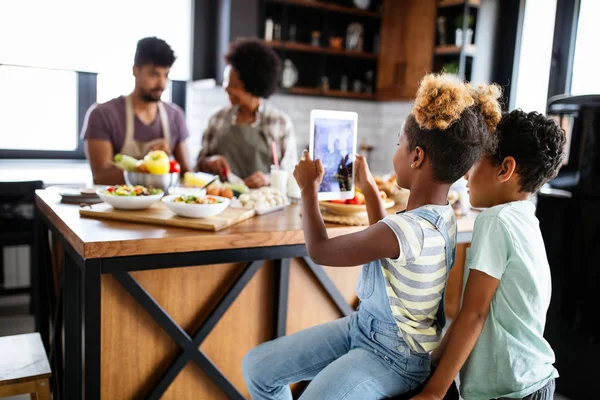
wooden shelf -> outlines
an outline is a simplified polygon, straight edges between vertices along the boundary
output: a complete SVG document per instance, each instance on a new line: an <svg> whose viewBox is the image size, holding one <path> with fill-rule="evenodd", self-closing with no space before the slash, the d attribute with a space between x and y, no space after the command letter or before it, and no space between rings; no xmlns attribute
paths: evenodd
<svg viewBox="0 0 600 400"><path fill-rule="evenodd" d="M286 93L304 95L318 96L329 97L348 98L368 100L376 100L376 95L374 94L364 93L360 92L358 93L349 91L345 92L337 90L330 90L324 91L318 88L302 87L294 87L288 90L282 90L282 93Z"/></svg>
<svg viewBox="0 0 600 400"><path fill-rule="evenodd" d="M267 0L267 2L272 3L276 3L287 4L302 7L326 10L328 11L346 14L368 17L377 18L381 18L381 14L379 12L375 12L363 10L356 8L342 6L335 4L330 4L319 1L297 0Z"/></svg>
<svg viewBox="0 0 600 400"><path fill-rule="evenodd" d="M368 59L376 60L379 56L375 53L357 52L349 51L341 49L334 49L330 48L313 46L309 44L296 42L267 41L267 44L274 48L283 49L291 51L304 52L309 53L334 55L348 57Z"/></svg>
<svg viewBox="0 0 600 400"><path fill-rule="evenodd" d="M459 55L464 47L452 45L447 45L445 46L437 46L434 51L436 55ZM474 56L476 52L476 48L475 45L469 45L464 48L466 55L470 56Z"/></svg>
<svg viewBox="0 0 600 400"><path fill-rule="evenodd" d="M464 5L468 3L470 7L478 7L480 4L480 0L440 0L439 4L438 5L439 8L450 7L460 5Z"/></svg>

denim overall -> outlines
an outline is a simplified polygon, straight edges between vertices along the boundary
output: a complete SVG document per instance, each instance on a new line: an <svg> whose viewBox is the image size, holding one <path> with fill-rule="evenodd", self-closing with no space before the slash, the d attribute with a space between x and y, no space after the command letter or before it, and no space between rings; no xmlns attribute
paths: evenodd
<svg viewBox="0 0 600 400"><path fill-rule="evenodd" d="M361 301L359 309L348 317L313 327L263 344L249 352L244 359L242 367L247 387L254 400L265 399L291 400L292 396L288 385L295 382L312 380L302 395L301 400L324 399L358 399L363 400L388 398L411 391L427 379L430 371L430 354L413 352L403 338L390 309L385 282L380 261L374 261L362 267L357 286L357 294ZM448 265L452 265L454 252L443 217L434 211L421 208L410 212L430 222L440 231L446 243L446 254ZM442 298L438 313L438 322L442 327L445 321Z"/></svg>

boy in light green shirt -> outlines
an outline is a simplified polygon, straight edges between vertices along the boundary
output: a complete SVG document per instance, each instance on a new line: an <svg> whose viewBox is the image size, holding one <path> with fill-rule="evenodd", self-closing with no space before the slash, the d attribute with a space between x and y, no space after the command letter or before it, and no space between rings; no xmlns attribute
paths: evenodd
<svg viewBox="0 0 600 400"><path fill-rule="evenodd" d="M543 335L551 294L551 276L544 245L534 206L528 199L546 182L556 176L564 158L565 133L553 120L535 112L527 114L519 109L503 116L497 128L495 148L472 168L467 176L472 206L487 208L476 220L471 247L467 254L463 300L460 312L440 345L432 355L432 361L439 360L439 365L421 394L413 398L420 400L442 399L460 369L461 396L466 400L511 399L544 400L554 398L554 379L559 375L554 367L554 353Z"/></svg>

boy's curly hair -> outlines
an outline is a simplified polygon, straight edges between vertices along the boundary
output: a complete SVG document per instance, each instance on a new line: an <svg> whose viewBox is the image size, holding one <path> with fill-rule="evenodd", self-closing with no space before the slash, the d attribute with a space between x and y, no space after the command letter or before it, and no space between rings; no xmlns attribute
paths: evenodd
<svg viewBox="0 0 600 400"><path fill-rule="evenodd" d="M497 141L495 150L488 156L494 165L500 165L506 157L511 156L516 160L516 171L519 175L522 192L533 193L540 189L542 185L556 176L565 156L564 149L566 142L566 135L564 130L558 125L554 119L545 116L537 112L526 113L519 109L504 114L497 128Z"/></svg>
<svg viewBox="0 0 600 400"><path fill-rule="evenodd" d="M474 88L454 75L446 74L429 74L424 77L417 92L414 107L404 126L411 151L418 146L423 148L432 165L433 177L438 182L453 183L466 173L477 160L486 152L491 152L495 142L492 134L501 118L501 111L498 99L502 93L498 85L480 85Z"/></svg>

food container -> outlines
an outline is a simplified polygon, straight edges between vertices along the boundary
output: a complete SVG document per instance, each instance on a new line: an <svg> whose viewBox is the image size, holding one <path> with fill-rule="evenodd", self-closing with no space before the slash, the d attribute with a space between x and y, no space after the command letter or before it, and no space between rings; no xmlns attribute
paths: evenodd
<svg viewBox="0 0 600 400"><path fill-rule="evenodd" d="M177 186L180 177L179 173L157 174L124 171L124 175L127 185L133 186L140 185L150 189L154 188L161 189L167 194L170 188Z"/></svg>

